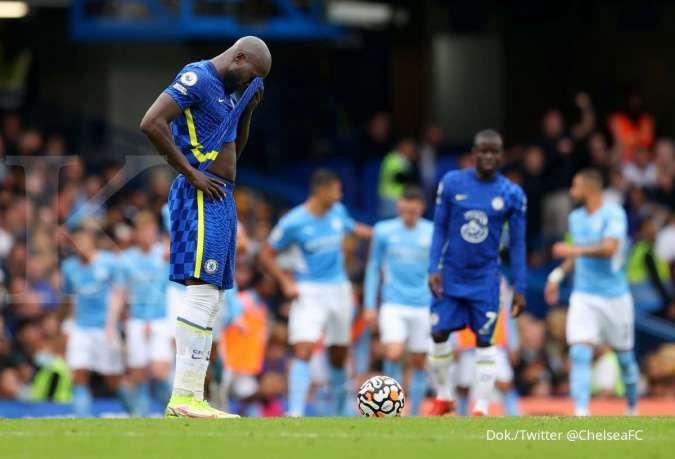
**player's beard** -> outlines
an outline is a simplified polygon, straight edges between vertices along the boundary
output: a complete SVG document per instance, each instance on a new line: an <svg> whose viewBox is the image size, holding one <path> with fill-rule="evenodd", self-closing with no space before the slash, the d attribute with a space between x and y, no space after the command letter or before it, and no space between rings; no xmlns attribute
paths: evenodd
<svg viewBox="0 0 675 459"><path fill-rule="evenodd" d="M242 79L236 70L229 70L225 72L222 80L224 88L227 93L237 92L241 89L242 83L241 84Z"/></svg>

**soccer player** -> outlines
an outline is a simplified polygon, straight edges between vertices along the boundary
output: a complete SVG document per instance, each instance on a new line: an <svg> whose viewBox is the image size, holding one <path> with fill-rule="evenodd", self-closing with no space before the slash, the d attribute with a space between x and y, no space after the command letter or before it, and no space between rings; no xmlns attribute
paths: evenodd
<svg viewBox="0 0 675 459"><path fill-rule="evenodd" d="M260 260L265 267L279 282L285 296L295 299L289 313L289 341L293 348L294 357L290 365L288 387L288 416L304 416L311 381L309 360L322 334L329 353L330 367L329 384L333 402L332 415L342 413L347 399L346 394L347 373L345 367L354 310L351 285L345 272L343 249L344 236L350 232L361 238L369 238L372 232L370 227L355 222L340 202L342 195L341 181L337 175L327 170L317 170L311 177L310 196L304 203L294 208L281 219L271 233L269 240L261 249ZM277 253L293 246L300 256L292 278L283 272L276 260Z"/></svg>
<svg viewBox="0 0 675 459"><path fill-rule="evenodd" d="M133 387L132 400L135 414L146 416L150 413L151 403L151 382L154 389L155 398L163 404L167 403L170 390L167 380L170 372L173 356L170 327L167 314L166 305L169 267L166 259L164 246L159 240L159 228L154 215L142 211L135 219L135 246L124 251L120 256L122 264L121 274L129 308L129 317L126 323L127 357L128 375Z"/></svg>
<svg viewBox="0 0 675 459"><path fill-rule="evenodd" d="M487 129L476 134L472 151L475 167L446 173L439 184L434 217L434 228L430 256L429 283L435 297L431 304L432 350L429 360L432 379L437 389L437 397L432 412L436 415L445 414L455 408L448 371L452 361L452 348L448 339L451 333L469 326L476 336L476 401L472 413L476 415L486 415L496 376L496 350L492 340L499 309L499 289L500 279L499 246L504 223L508 222L510 234L510 255L512 282L515 292L510 309L513 316L518 316L525 306L526 268L525 245L525 222L526 200L521 188L497 172L503 156L503 143L501 135L493 130Z"/></svg>
<svg viewBox="0 0 675 459"><path fill-rule="evenodd" d="M371 325L377 320L377 301L381 283L381 307L379 313L379 326L381 341L384 346L384 373L399 381L403 380L403 359L406 349L409 353L412 375L408 392L411 402L411 413L417 414L426 390L426 353L429 348L429 305L432 297L427 285L427 271L433 226L432 222L422 218L425 208L425 196L420 188L410 187L405 189L397 204L399 217L377 223L374 228L365 280L364 308L366 322Z"/></svg>
<svg viewBox="0 0 675 459"><path fill-rule="evenodd" d="M170 280L187 285L185 303L178 313L176 336L176 368L172 395L165 414L170 417L224 418L232 416L211 407L203 398L203 390L213 336L212 329L225 290L232 288L235 255L236 211L232 195L237 161L247 143L252 114L263 95L262 78L270 72L271 56L265 42L255 37L245 37L236 41L233 46L214 58L188 64L178 74L175 79L154 102L141 121L141 128L157 149L180 174L172 185L169 198L170 226Z"/></svg>
<svg viewBox="0 0 675 459"><path fill-rule="evenodd" d="M89 387L90 372L97 372L103 376L106 384L113 392L121 389L120 383L123 370L121 342L116 320L117 314L121 307L120 274L119 260L113 253L96 249L95 235L91 229L79 228L72 233L72 241L76 254L63 261L61 269L63 293L71 297L64 304L64 316L74 316L74 326L68 334L66 353L66 360L73 373L73 406L76 417L88 417L92 415L91 408L92 397ZM131 407L126 394L120 391L119 395L127 409Z"/></svg>
<svg viewBox="0 0 675 459"><path fill-rule="evenodd" d="M627 217L624 210L616 204L603 202L601 174L589 168L580 172L574 177L570 191L571 198L582 206L569 215L569 228L573 243L559 242L553 246L553 256L564 259L562 264L550 273L544 295L551 306L559 301L559 283L574 269L574 285L568 310L566 332L571 363L570 388L575 407L575 416L586 416L590 414L589 407L591 391L593 347L604 342L612 347L617 354L625 390L628 415L635 415L637 410L639 370L633 353L634 337L634 311L625 271L625 263L627 248Z"/></svg>

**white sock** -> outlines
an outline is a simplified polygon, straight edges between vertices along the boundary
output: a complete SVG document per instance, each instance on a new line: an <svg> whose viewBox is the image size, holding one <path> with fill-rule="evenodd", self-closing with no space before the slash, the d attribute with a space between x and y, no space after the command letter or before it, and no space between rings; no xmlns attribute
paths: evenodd
<svg viewBox="0 0 675 459"><path fill-rule="evenodd" d="M197 400L204 400L204 392L206 375L208 370L213 341L213 330L215 326L215 321L218 316L219 311L224 300L224 290L218 290L217 302L210 312L207 324L207 328L211 330L205 341L204 346L205 359L202 361L199 369L199 373L195 381L195 385L193 389L193 397Z"/></svg>
<svg viewBox="0 0 675 459"><path fill-rule="evenodd" d="M179 312L177 319L176 336L176 368L174 380L173 395L182 396L192 396L203 399L204 381L210 353L212 338L212 327L209 326L212 314L217 311L218 301L218 290L215 286L207 284L187 286L186 301Z"/></svg>
<svg viewBox="0 0 675 459"><path fill-rule="evenodd" d="M474 407L474 411L478 411L487 415L490 398L494 390L497 369L496 364L496 349L493 345L489 347L476 347L476 369L475 374L477 379L476 384L476 403Z"/></svg>
<svg viewBox="0 0 675 459"><path fill-rule="evenodd" d="M450 401L455 400L454 387L451 376L451 368L453 361L452 348L449 340L441 343L433 343L431 352L428 357L428 361L430 372L432 382L436 390L436 397L441 400Z"/></svg>

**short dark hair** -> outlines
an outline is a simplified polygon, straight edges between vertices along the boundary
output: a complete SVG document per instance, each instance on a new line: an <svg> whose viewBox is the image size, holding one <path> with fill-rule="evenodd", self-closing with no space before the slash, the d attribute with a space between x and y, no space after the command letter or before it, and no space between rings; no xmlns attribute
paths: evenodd
<svg viewBox="0 0 675 459"><path fill-rule="evenodd" d="M484 129L480 131L475 135L474 140L474 146L482 142L499 143L497 144L503 145L503 140L501 134L497 131L493 129Z"/></svg>
<svg viewBox="0 0 675 459"><path fill-rule="evenodd" d="M334 172L328 169L317 169L312 173L310 181L310 191L314 193L317 189L335 182L340 182L339 176Z"/></svg>
<svg viewBox="0 0 675 459"><path fill-rule="evenodd" d="M596 169L592 168L584 168L577 174L585 180L592 183L602 190L604 186L604 182L602 174Z"/></svg>
<svg viewBox="0 0 675 459"><path fill-rule="evenodd" d="M426 201L425 195L421 188L413 185L408 185L410 186L406 186L400 199L411 200L418 200L424 202Z"/></svg>

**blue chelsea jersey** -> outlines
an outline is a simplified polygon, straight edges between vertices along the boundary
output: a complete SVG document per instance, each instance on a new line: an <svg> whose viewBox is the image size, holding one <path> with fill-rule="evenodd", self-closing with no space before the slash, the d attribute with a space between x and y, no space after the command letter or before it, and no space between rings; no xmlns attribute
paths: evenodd
<svg viewBox="0 0 675 459"><path fill-rule="evenodd" d="M92 261L86 265L80 258L73 256L63 261L61 269L62 277L62 287L65 294L74 296L74 320L77 325L84 328L103 328L106 321L112 288L121 285L121 269L118 257L107 251L98 251Z"/></svg>
<svg viewBox="0 0 675 459"><path fill-rule="evenodd" d="M516 292L524 293L526 286L526 263L525 230L526 198L521 188L498 173L492 180L484 181L479 179L474 168L448 172L439 183L434 216L434 230L430 255L429 272L442 272L444 291L457 297L493 297L499 286L499 249L503 228L508 222L510 245L511 279Z"/></svg>
<svg viewBox="0 0 675 459"><path fill-rule="evenodd" d="M569 227L575 246L587 246L598 245L606 238L616 238L619 242L619 246L615 254L609 258L591 257L585 256L577 257L575 261L574 284L574 290L605 297L617 297L627 294L629 290L625 272L627 249L627 219L625 211L619 205L607 203L590 215L584 207L574 210L569 217Z"/></svg>
<svg viewBox="0 0 675 459"><path fill-rule="evenodd" d="M353 230L355 223L341 203L337 203L320 218L308 212L304 204L296 207L283 216L271 233L269 240L272 247L279 252L287 249L296 250L297 260L294 271L294 276L297 281L336 283L347 281L344 265L343 244L345 234Z"/></svg>
<svg viewBox="0 0 675 459"><path fill-rule="evenodd" d="M120 255L121 263L121 276L127 295L127 299L130 310L130 317L135 319L150 320L166 318L166 292L168 285L169 265L164 255L164 246L158 244L147 252L143 252L139 247L134 247L127 249Z"/></svg>
<svg viewBox="0 0 675 459"><path fill-rule="evenodd" d="M432 222L421 218L414 227L408 228L399 217L377 223L374 228L366 274L365 283L364 305L368 310L376 307L378 289L382 277L382 285L381 296L382 302L414 307L428 307L431 300L431 295L427 280L427 269L429 262L429 251L431 244L433 226Z"/></svg>

